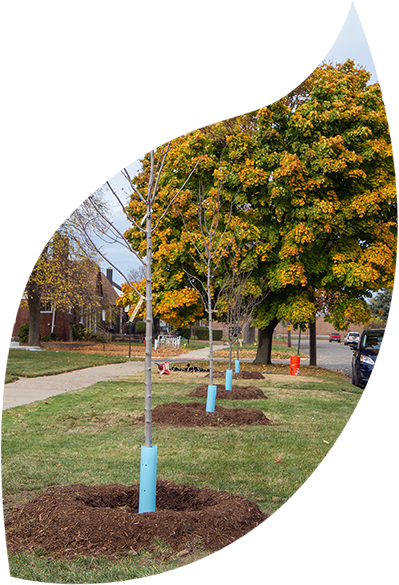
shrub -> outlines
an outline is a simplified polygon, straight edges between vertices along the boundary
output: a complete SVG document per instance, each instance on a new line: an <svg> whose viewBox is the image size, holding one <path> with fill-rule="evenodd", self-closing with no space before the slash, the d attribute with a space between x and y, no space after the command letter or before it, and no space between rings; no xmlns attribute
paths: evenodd
<svg viewBox="0 0 399 585"><path fill-rule="evenodd" d="M83 324L79 323L75 324L73 324L72 329L72 337L74 341L82 341L86 340L90 333L84 326Z"/></svg>
<svg viewBox="0 0 399 585"><path fill-rule="evenodd" d="M191 331L190 328L181 328L176 330L176 335L179 336L180 336L186 339L190 339L191 335Z"/></svg>
<svg viewBox="0 0 399 585"><path fill-rule="evenodd" d="M196 327L195 331L195 335L198 340L209 340L209 329L206 327ZM223 331L221 330L212 330L213 332L213 340L215 341L219 341L222 339L223 335Z"/></svg>
<svg viewBox="0 0 399 585"><path fill-rule="evenodd" d="M54 332L42 337L41 340L42 341L46 342L55 341L59 341L60 339L60 337Z"/></svg>
<svg viewBox="0 0 399 585"><path fill-rule="evenodd" d="M145 334L146 332L146 323L143 321L137 321L135 325L135 333L139 335Z"/></svg>
<svg viewBox="0 0 399 585"><path fill-rule="evenodd" d="M26 343L28 342L29 332L29 324L26 323L21 326L18 332L18 336L21 342Z"/></svg>

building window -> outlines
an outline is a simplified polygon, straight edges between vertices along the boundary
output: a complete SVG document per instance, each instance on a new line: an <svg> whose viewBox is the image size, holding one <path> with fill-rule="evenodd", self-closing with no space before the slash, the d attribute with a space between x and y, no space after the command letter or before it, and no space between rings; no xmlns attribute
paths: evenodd
<svg viewBox="0 0 399 585"><path fill-rule="evenodd" d="M52 313L52 306L51 302L46 301L42 301L40 305L40 312L43 313Z"/></svg>

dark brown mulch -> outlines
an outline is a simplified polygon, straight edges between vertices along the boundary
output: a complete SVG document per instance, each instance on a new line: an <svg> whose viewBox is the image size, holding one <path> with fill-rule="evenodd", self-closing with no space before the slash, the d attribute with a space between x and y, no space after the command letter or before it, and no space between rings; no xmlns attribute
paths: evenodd
<svg viewBox="0 0 399 585"><path fill-rule="evenodd" d="M157 481L156 512L138 514L138 499L139 489L137 485L127 487L119 484L100 486L88 486L81 484L52 487L26 504L20 511L14 511L6 520L5 526L8 549L10 553L30 552L36 549L43 549L49 553L67 559L72 559L80 555L98 556L135 554L141 551L150 549L155 539L166 541L175 552L192 549L200 543L206 550L213 551L221 549L247 533L266 519L259 507L243 497L220 491L201 489L186 485L178 485L165 481Z"/></svg>
<svg viewBox="0 0 399 585"><path fill-rule="evenodd" d="M206 412L206 405L203 403L192 402L183 404L176 402L172 402L159 405L154 408L152 412L152 421L156 423L170 424L180 426L198 427L207 426L215 426L219 427L249 425L270 425L273 423L259 410L242 408L230 409L220 406L216 404L214 412L210 413Z"/></svg>
<svg viewBox="0 0 399 585"><path fill-rule="evenodd" d="M256 371L252 371L244 370L238 373L234 372L233 373L233 379L265 379L264 375L260 372ZM227 374L223 371L217 371L213 373L214 378L215 377L223 377Z"/></svg>
<svg viewBox="0 0 399 585"><path fill-rule="evenodd" d="M222 399L238 400L255 399L267 399L267 396L263 393L261 389L253 386L232 386L232 390L226 391L225 386L221 384L217 384L217 400ZM195 390L188 394L189 397L203 398L207 397L208 385L200 385Z"/></svg>

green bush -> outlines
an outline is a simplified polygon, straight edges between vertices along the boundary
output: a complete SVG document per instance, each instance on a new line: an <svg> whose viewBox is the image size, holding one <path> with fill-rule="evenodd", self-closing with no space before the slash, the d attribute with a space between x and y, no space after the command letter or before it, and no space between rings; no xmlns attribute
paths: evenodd
<svg viewBox="0 0 399 585"><path fill-rule="evenodd" d="M179 336L180 336L186 339L190 339L191 335L191 331L190 328L181 328L176 330L176 335Z"/></svg>
<svg viewBox="0 0 399 585"><path fill-rule="evenodd" d="M147 333L146 332L146 323L143 321L137 321L135 325L135 333L139 335Z"/></svg>
<svg viewBox="0 0 399 585"><path fill-rule="evenodd" d="M77 323L72 325L72 337L74 341L82 341L86 340L90 333L84 326L84 325L80 323Z"/></svg>
<svg viewBox="0 0 399 585"><path fill-rule="evenodd" d="M213 338L215 341L219 341L222 340L223 336L223 331L221 330L213 330Z"/></svg>
<svg viewBox="0 0 399 585"><path fill-rule="evenodd" d="M21 326L18 332L18 336L21 342L26 343L28 342L29 332L29 324L26 323Z"/></svg>
<svg viewBox="0 0 399 585"><path fill-rule="evenodd" d="M206 327L196 327L195 331L195 335L198 340L209 340L209 329ZM223 331L221 330L213 330L213 340L215 341L219 341L222 339L223 335Z"/></svg>
<svg viewBox="0 0 399 585"><path fill-rule="evenodd" d="M47 342L54 341L59 341L60 339L60 337L54 332L51 333L41 338L41 341Z"/></svg>

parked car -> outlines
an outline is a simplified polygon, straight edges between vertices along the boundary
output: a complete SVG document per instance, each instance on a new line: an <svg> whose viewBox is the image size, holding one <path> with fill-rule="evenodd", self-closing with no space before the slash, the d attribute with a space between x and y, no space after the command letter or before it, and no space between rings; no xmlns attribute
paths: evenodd
<svg viewBox="0 0 399 585"><path fill-rule="evenodd" d="M353 344L358 342L360 338L360 333L358 332L348 332L347 336L345 337L344 344L345 345Z"/></svg>
<svg viewBox="0 0 399 585"><path fill-rule="evenodd" d="M388 385L399 388L399 329L369 329L361 334L359 342L354 349L352 360L352 384L363 388L381 385Z"/></svg>
<svg viewBox="0 0 399 585"><path fill-rule="evenodd" d="M335 333L331 333L329 338L329 342L336 341L339 343L341 342L341 335L339 333L333 332Z"/></svg>

